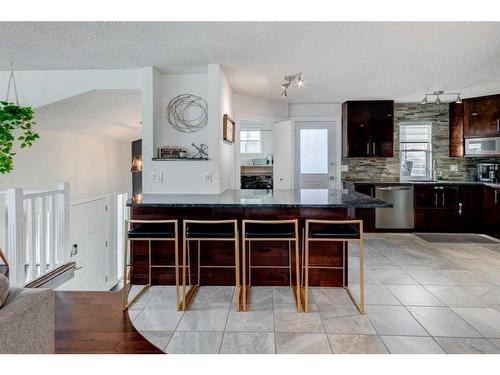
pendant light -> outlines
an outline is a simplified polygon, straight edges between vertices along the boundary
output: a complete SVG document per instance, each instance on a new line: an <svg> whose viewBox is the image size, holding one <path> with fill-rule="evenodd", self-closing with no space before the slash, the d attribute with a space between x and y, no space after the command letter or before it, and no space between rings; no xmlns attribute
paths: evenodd
<svg viewBox="0 0 500 375"><path fill-rule="evenodd" d="M456 97L456 101L454 101L458 104L462 104L462 99L461 97L462 93L456 93L444 92L443 90L439 90L431 93L426 93L423 99L420 103L422 105L430 104L429 103L428 97L431 96L431 97L435 97L434 104L439 105L443 103L442 98L444 96L452 96Z"/></svg>

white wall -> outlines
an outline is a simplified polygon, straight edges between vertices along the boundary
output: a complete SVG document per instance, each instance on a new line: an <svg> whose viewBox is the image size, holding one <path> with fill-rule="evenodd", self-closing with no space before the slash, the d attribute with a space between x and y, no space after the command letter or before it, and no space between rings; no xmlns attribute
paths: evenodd
<svg viewBox="0 0 500 375"><path fill-rule="evenodd" d="M237 143L230 144L223 142L223 117L226 113L230 118L234 119L234 94L229 82L228 81L223 70L219 67L220 84L219 127L220 159L220 187L221 191L228 189L233 189L239 186L239 181L236 181L236 168L239 164L236 163L236 151ZM237 125L234 130L238 132Z"/></svg>
<svg viewBox="0 0 500 375"><path fill-rule="evenodd" d="M97 136L38 129L40 137L30 149L23 149L18 151L14 158L14 170L6 175L0 175L0 190L10 188L21 187L26 190L55 188L58 182L65 181L70 182L70 194L72 200L95 196L117 191L130 191L130 143L122 141L108 141Z"/></svg>
<svg viewBox="0 0 500 375"><path fill-rule="evenodd" d="M151 67L142 69L143 89L142 97L143 103L143 193L218 193L235 185L235 145L223 144L222 137L222 116L226 112L230 117L234 116L233 105L233 92L220 66L215 63L207 66L207 74L163 75ZM196 94L206 99L208 106L208 119L207 126L195 133L182 133L171 127L166 118L166 109L171 99L180 94ZM157 155L157 148L162 145L177 146L184 146L188 151L188 156L192 156L196 152L190 143L198 144L203 143L208 145L208 161L156 161L150 160ZM152 182L152 175L162 174L163 182ZM206 175L211 176L212 183L204 181Z"/></svg>
<svg viewBox="0 0 500 375"><path fill-rule="evenodd" d="M237 120L243 120L247 119L256 120L280 121L288 119L288 103L284 101L274 101L237 94L234 97L234 107L235 115Z"/></svg>
<svg viewBox="0 0 500 375"><path fill-rule="evenodd" d="M288 112L289 118L293 119L304 118L318 118L341 119L341 104L334 103L332 104L288 104Z"/></svg>

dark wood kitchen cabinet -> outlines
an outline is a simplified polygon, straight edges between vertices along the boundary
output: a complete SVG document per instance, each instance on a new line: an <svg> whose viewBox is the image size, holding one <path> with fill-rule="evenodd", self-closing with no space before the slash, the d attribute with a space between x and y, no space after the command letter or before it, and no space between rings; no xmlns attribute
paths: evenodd
<svg viewBox="0 0 500 375"><path fill-rule="evenodd" d="M389 100L382 100L380 101L348 101L342 104L342 118L343 140L342 138L343 157L393 157L394 121L394 102Z"/></svg>
<svg viewBox="0 0 500 375"><path fill-rule="evenodd" d="M464 117L463 110L464 106L463 103L450 103L449 106L449 157L464 157Z"/></svg>
<svg viewBox="0 0 500 375"><path fill-rule="evenodd" d="M469 233L483 233L483 185L461 185L458 191L457 227L460 232Z"/></svg>
<svg viewBox="0 0 500 375"><path fill-rule="evenodd" d="M463 101L464 111L463 109L464 123L464 137L487 137L500 135L500 95L493 95L488 96L466 99Z"/></svg>
<svg viewBox="0 0 500 375"><path fill-rule="evenodd" d="M485 187L483 191L483 195L484 199L483 204L484 207L483 212L483 220L484 232L492 234L500 234L500 188Z"/></svg>
<svg viewBox="0 0 500 375"><path fill-rule="evenodd" d="M417 185L414 186L414 208L415 230L427 232L456 232L458 229L457 225L458 219L458 186L454 185Z"/></svg>

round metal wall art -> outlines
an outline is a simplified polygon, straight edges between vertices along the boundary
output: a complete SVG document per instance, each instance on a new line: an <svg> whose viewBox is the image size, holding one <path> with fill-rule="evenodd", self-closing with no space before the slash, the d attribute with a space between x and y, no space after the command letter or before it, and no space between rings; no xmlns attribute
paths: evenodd
<svg viewBox="0 0 500 375"><path fill-rule="evenodd" d="M175 97L171 100L167 107L166 114L168 121L174 129L184 133L192 133L198 131L207 125L207 114L208 112L206 100L202 97L190 94L183 94ZM194 113L197 115L190 119L190 114Z"/></svg>

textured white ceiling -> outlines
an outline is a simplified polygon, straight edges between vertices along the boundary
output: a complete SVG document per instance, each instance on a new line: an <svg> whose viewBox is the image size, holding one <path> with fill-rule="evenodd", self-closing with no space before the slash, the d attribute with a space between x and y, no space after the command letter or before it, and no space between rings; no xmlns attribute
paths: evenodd
<svg viewBox="0 0 500 375"><path fill-rule="evenodd" d="M318 23L253 23L208 23L204 22L164 23L57 23L37 22L33 23L0 23L0 69L7 70L9 61L14 61L19 69L27 70L80 69L109 69L134 68L153 65L165 73L205 72L207 63L222 64L235 93L280 100L280 86L284 74L303 71L307 86L300 90L290 88L288 101L295 103L341 102L348 99L366 99L389 98L401 101L419 101L425 92L440 89L463 92L467 96L500 92L500 23L342 23L338 22Z"/></svg>

